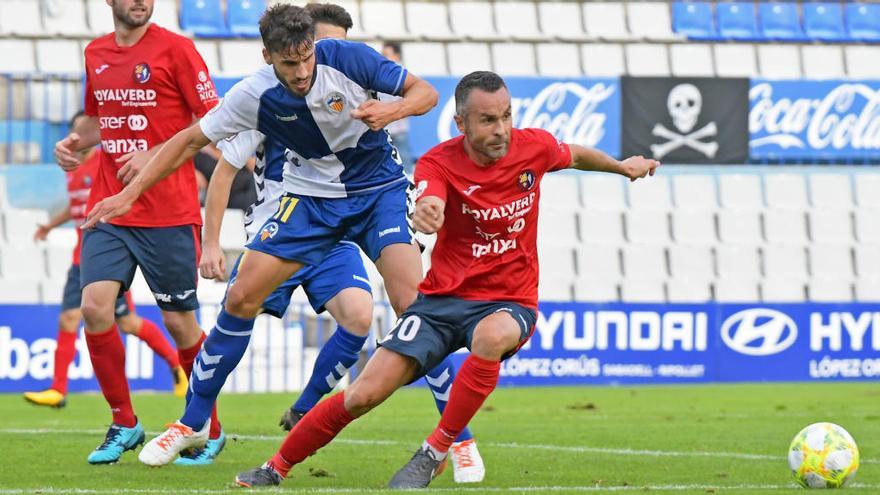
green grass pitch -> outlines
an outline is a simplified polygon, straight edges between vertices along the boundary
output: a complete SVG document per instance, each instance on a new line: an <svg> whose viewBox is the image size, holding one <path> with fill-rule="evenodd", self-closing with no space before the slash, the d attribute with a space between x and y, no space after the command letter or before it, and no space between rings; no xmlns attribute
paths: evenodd
<svg viewBox="0 0 880 495"><path fill-rule="evenodd" d="M793 482L784 457L790 440L803 426L820 420L841 424L854 436L860 448L863 463L853 485L843 489L851 493L880 494L880 383L847 383L629 387L607 388L592 387L496 389L472 424L487 466L487 479L480 485L454 485L449 470L432 483L430 491L441 493L602 493L771 494L803 492ZM18 395L0 395L0 442L4 456L0 472L0 495L21 493L70 494L160 493L207 494L245 491L232 486L236 472L259 465L275 451L282 437L276 421L293 396L276 394L221 396L220 415L231 440L215 465L199 468L147 468L129 451L116 466L89 466L84 459L101 440L110 418L101 396L93 394L73 394L64 410L50 410L29 405ZM393 473L404 464L438 419L429 393L423 389L405 389L363 419L357 420L334 442L291 472L279 491L295 493L372 493L381 491ZM135 394L135 408L150 437L180 415L183 403L168 394Z"/></svg>

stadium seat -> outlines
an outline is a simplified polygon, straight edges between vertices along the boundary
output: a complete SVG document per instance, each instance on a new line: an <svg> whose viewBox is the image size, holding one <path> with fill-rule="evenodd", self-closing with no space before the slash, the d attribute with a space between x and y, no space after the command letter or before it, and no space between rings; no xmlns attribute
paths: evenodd
<svg viewBox="0 0 880 495"><path fill-rule="evenodd" d="M43 39L36 41L36 57L37 67L40 72L52 74L63 74L61 73L81 75L83 71L83 57L79 45L76 41L60 39Z"/></svg>
<svg viewBox="0 0 880 495"><path fill-rule="evenodd" d="M720 174L719 179L720 205L725 208L757 210L762 209L764 204L760 178L758 175L733 174Z"/></svg>
<svg viewBox="0 0 880 495"><path fill-rule="evenodd" d="M335 0L334 3L344 8L349 13L352 18L353 26L348 33L348 38L354 40L365 40L374 38L374 33L367 33L363 27L362 22L360 6L357 0Z"/></svg>
<svg viewBox="0 0 880 495"><path fill-rule="evenodd" d="M670 273L672 278L702 281L708 281L715 278L714 262L712 256L711 248L707 246L691 246L673 245L668 248L669 264Z"/></svg>
<svg viewBox="0 0 880 495"><path fill-rule="evenodd" d="M714 211L710 209L678 209L673 211L671 219L673 240L679 244L706 246L715 245L717 242Z"/></svg>
<svg viewBox="0 0 880 495"><path fill-rule="evenodd" d="M404 23L404 9L401 1L397 0L385 1L387 0L376 0L368 3L368 6L361 11L361 16L364 29L367 33L373 33L384 39L403 40L409 40L414 38L408 31Z"/></svg>
<svg viewBox="0 0 880 495"><path fill-rule="evenodd" d="M599 1L597 2L584 2L582 5L586 31L591 37L614 41L624 41L636 38L628 32L626 18L623 3L615 2Z"/></svg>
<svg viewBox="0 0 880 495"><path fill-rule="evenodd" d="M807 37L815 40L830 41L836 41L845 39L847 35L845 31L843 19L843 11L839 2L808 2L803 4L804 30Z"/></svg>
<svg viewBox="0 0 880 495"><path fill-rule="evenodd" d="M880 78L880 65L874 62L880 58L880 47L873 46L848 45L844 47L844 54L848 77L856 79L873 79Z"/></svg>
<svg viewBox="0 0 880 495"><path fill-rule="evenodd" d="M762 280L761 284L762 301L770 303L798 303L806 301L805 285L801 281L786 279L774 279Z"/></svg>
<svg viewBox="0 0 880 495"><path fill-rule="evenodd" d="M702 209L713 211L718 208L718 202L715 178L709 175L695 174L677 174L672 177L672 186L674 203L677 208Z"/></svg>
<svg viewBox="0 0 880 495"><path fill-rule="evenodd" d="M716 75L719 77L746 77L753 78L758 76L758 69L756 57L755 46L748 44L714 44L713 49Z"/></svg>
<svg viewBox="0 0 880 495"><path fill-rule="evenodd" d="M195 35L201 37L221 37L228 36L229 32L224 21L223 9L220 0L181 0L180 4L180 24L182 29Z"/></svg>
<svg viewBox="0 0 880 495"><path fill-rule="evenodd" d="M0 174L0 212L1 212L9 208L9 195L6 182L6 177ZM1 154L0 158L2 158ZM2 225L1 221L0 225Z"/></svg>
<svg viewBox="0 0 880 495"><path fill-rule="evenodd" d="M0 72L16 74L30 74L36 72L36 67L33 42L29 40L7 39L0 41L0 53L13 53L17 55L13 57L3 57L0 61Z"/></svg>
<svg viewBox="0 0 880 495"><path fill-rule="evenodd" d="M5 0L0 3L0 35L31 36L39 36L45 34L43 26L39 0Z"/></svg>
<svg viewBox="0 0 880 495"><path fill-rule="evenodd" d="M851 180L849 174L819 173L809 173L808 180L810 196L810 202L813 208L834 208L849 209L853 207L853 196Z"/></svg>
<svg viewBox="0 0 880 495"><path fill-rule="evenodd" d="M706 44L689 44L670 45L671 72L674 77L711 77L715 75L713 67L713 57L710 45Z"/></svg>
<svg viewBox="0 0 880 495"><path fill-rule="evenodd" d="M721 2L716 5L717 24L720 37L729 39L742 40L754 40L760 37L758 32L755 9L753 2Z"/></svg>
<svg viewBox="0 0 880 495"><path fill-rule="evenodd" d="M757 280L735 279L718 279L713 284L715 301L722 303L753 303L760 300Z"/></svg>
<svg viewBox="0 0 880 495"><path fill-rule="evenodd" d="M86 0L87 14L88 24L91 31L98 36L109 33L114 31L113 17L112 12L105 0Z"/></svg>
<svg viewBox="0 0 880 495"><path fill-rule="evenodd" d="M72 262L72 249L67 247L49 245L45 249L48 273L48 277L52 279L66 279L67 274Z"/></svg>
<svg viewBox="0 0 880 495"><path fill-rule="evenodd" d="M848 281L834 278L836 279L821 279L809 281L807 287L810 301L822 303L841 303L853 301L853 290L852 283Z"/></svg>
<svg viewBox="0 0 880 495"><path fill-rule="evenodd" d="M768 208L804 210L808 205L807 197L806 183L803 175L784 173L772 173L765 175L764 180L765 201Z"/></svg>
<svg viewBox="0 0 880 495"><path fill-rule="evenodd" d="M627 16L629 32L634 36L654 41L677 41L683 39L683 35L678 35L673 32L669 6L668 2L650 1L646 2L630 2L626 4Z"/></svg>
<svg viewBox="0 0 880 495"><path fill-rule="evenodd" d="M803 67L804 77L808 79L840 79L846 77L846 72L844 66L844 57L842 47L829 45L805 45L801 47L801 54Z"/></svg>
<svg viewBox="0 0 880 495"><path fill-rule="evenodd" d="M572 286L570 281L566 279L547 279L542 276L538 288L538 292L539 300L545 301L568 302L572 300Z"/></svg>
<svg viewBox="0 0 880 495"><path fill-rule="evenodd" d="M880 303L880 279L871 279L869 280L858 280L855 284L855 288L856 300L859 302L876 302Z"/></svg>
<svg viewBox="0 0 880 495"><path fill-rule="evenodd" d="M621 261L620 254L616 246L606 245L581 245L576 248L576 255L578 279L583 280L594 280L617 281L621 280L622 276Z"/></svg>
<svg viewBox="0 0 880 495"><path fill-rule="evenodd" d="M812 278L821 279L833 279L852 280L854 276L854 260L851 246L824 244L813 244L808 247L810 262L810 273Z"/></svg>
<svg viewBox="0 0 880 495"><path fill-rule="evenodd" d="M569 42L584 41L591 39L586 33L583 25L580 4L573 2L541 1L538 5L541 32L550 37Z"/></svg>
<svg viewBox="0 0 880 495"><path fill-rule="evenodd" d="M813 243L834 244L850 246L854 243L853 226L850 210L834 208L811 209L808 216L809 221L810 237Z"/></svg>
<svg viewBox="0 0 880 495"><path fill-rule="evenodd" d="M851 39L861 41L875 41L880 40L880 4L863 2L853 2L845 4L845 15L846 31Z"/></svg>
<svg viewBox="0 0 880 495"><path fill-rule="evenodd" d="M857 240L864 244L871 244L880 245L880 217L880 208L875 208L861 208L855 211L855 231Z"/></svg>
<svg viewBox="0 0 880 495"><path fill-rule="evenodd" d="M535 59L534 45L530 43L493 43L491 46L494 71L503 76L533 76L536 70Z"/></svg>
<svg viewBox="0 0 880 495"><path fill-rule="evenodd" d="M539 239L539 261L540 275L542 279L554 280L569 279L573 278L576 272L574 246L561 246L543 243L543 239Z"/></svg>
<svg viewBox="0 0 880 495"><path fill-rule="evenodd" d="M410 42L402 44L402 51L403 61L407 69L420 76L436 76L445 75L449 73L446 62L446 52L442 43L434 42Z"/></svg>
<svg viewBox="0 0 880 495"><path fill-rule="evenodd" d="M688 278L683 279L679 278L672 278L667 281L666 288L668 302L673 303L704 303L712 300L711 284L708 281Z"/></svg>
<svg viewBox="0 0 880 495"><path fill-rule="evenodd" d="M768 244L787 246L805 246L808 242L806 219L804 215L803 211L787 210L768 209L763 212L764 230L765 238Z"/></svg>
<svg viewBox="0 0 880 495"><path fill-rule="evenodd" d="M859 173L854 178L856 189L856 197L859 207L863 208L865 207L880 208L880 173Z"/></svg>
<svg viewBox="0 0 880 495"><path fill-rule="evenodd" d="M10 280L0 279L0 299L6 304L36 304L41 302L40 282L36 280Z"/></svg>
<svg viewBox="0 0 880 495"><path fill-rule="evenodd" d="M670 75L669 61L666 46L662 44L635 43L625 45L627 74L631 76L654 77L662 77Z"/></svg>
<svg viewBox="0 0 880 495"><path fill-rule="evenodd" d="M14 209L10 208L3 212L6 238L7 243L16 246L34 246L32 237L38 225L44 224L48 223L49 217L48 213L44 210L30 209Z"/></svg>
<svg viewBox="0 0 880 495"><path fill-rule="evenodd" d="M0 247L0 273L4 280L41 280L47 278L45 257L43 248L32 245L5 245Z"/></svg>
<svg viewBox="0 0 880 495"><path fill-rule="evenodd" d="M582 61L585 75L592 77L617 77L626 74L626 70L623 46L619 44L608 44L590 43L581 46Z"/></svg>
<svg viewBox="0 0 880 495"><path fill-rule="evenodd" d="M574 211L580 207L580 199L578 183L578 175L571 173L563 172L561 173L549 174L544 176L541 182L541 206L563 209L570 209Z"/></svg>
<svg viewBox="0 0 880 495"><path fill-rule="evenodd" d="M666 258L665 249L660 246L633 244L622 247L622 258L623 262L622 266L625 280L644 280L661 281L667 278Z"/></svg>
<svg viewBox="0 0 880 495"><path fill-rule="evenodd" d="M182 33L179 17L178 2L160 1L156 1L154 5L153 15L151 21L160 26L176 33ZM105 2L105 8L106 14L110 14Z"/></svg>
<svg viewBox="0 0 880 495"><path fill-rule="evenodd" d="M541 238L542 245L549 246L562 246L571 247L575 246L579 243L578 234L578 223L577 216L574 209L554 209L541 206L538 227Z"/></svg>
<svg viewBox="0 0 880 495"><path fill-rule="evenodd" d="M155 304L155 298L152 291L143 276L140 269L137 269L129 290L135 305L148 305Z"/></svg>
<svg viewBox="0 0 880 495"><path fill-rule="evenodd" d="M654 210L669 211L672 207L669 177L661 174L658 174L650 178L628 183L628 192L630 208L636 210Z"/></svg>
<svg viewBox="0 0 880 495"><path fill-rule="evenodd" d="M43 7L43 24L46 33L50 35L79 36L89 36L91 32L86 22L86 14L85 3L80 0L73 1L69 0L44 0Z"/></svg>
<svg viewBox="0 0 880 495"><path fill-rule="evenodd" d="M535 45L537 52L538 73L543 76L564 77L576 77L582 74L580 62L580 58L577 45L570 43L540 43Z"/></svg>
<svg viewBox="0 0 880 495"><path fill-rule="evenodd" d="M446 4L437 2L427 2L419 1L417 2L406 2L406 8L407 24L411 34L431 40L446 41L453 41L458 38L452 33L449 23L449 12Z"/></svg>
<svg viewBox="0 0 880 495"><path fill-rule="evenodd" d="M582 243L618 246L626 242L624 237L623 218L619 212L613 211L604 211L588 209L584 209L579 212L580 237Z"/></svg>
<svg viewBox="0 0 880 495"><path fill-rule="evenodd" d="M200 278L197 287L197 296L200 304L220 304L224 299L227 286L227 283L213 280Z"/></svg>
<svg viewBox="0 0 880 495"><path fill-rule="evenodd" d="M626 279L621 284L621 301L629 303L662 303L666 301L664 282L659 280L634 280Z"/></svg>
<svg viewBox="0 0 880 495"><path fill-rule="evenodd" d="M880 280L880 245L856 245L854 249L856 272L859 279L875 279Z"/></svg>
<svg viewBox="0 0 880 495"><path fill-rule="evenodd" d="M494 13L497 30L501 34L518 41L540 41L547 40L548 36L541 31L538 26L538 17L535 3L531 1L519 1L494 2Z"/></svg>
<svg viewBox="0 0 880 495"><path fill-rule="evenodd" d="M674 32L686 36L691 39L713 39L717 38L717 33L711 3L706 1L674 1L672 4L672 24Z"/></svg>
<svg viewBox="0 0 880 495"><path fill-rule="evenodd" d="M728 244L754 246L763 243L763 238L759 214L758 212L749 210L734 210L727 209L718 211L718 228L719 238L722 243Z"/></svg>
<svg viewBox="0 0 880 495"><path fill-rule="evenodd" d="M223 76L246 76L253 73L265 65L262 55L262 44L258 41L228 40L220 41L219 47L220 63Z"/></svg>
<svg viewBox="0 0 880 495"><path fill-rule="evenodd" d="M41 296L40 301L44 304L60 305L63 301L63 295L66 279L62 280L63 279L48 278L40 282L40 292Z"/></svg>
<svg viewBox="0 0 880 495"><path fill-rule="evenodd" d="M453 32L459 36L474 40L491 41L503 39L505 37L495 32L493 16L492 4L484 1L471 2L465 1L454 1L449 3L451 25Z"/></svg>
<svg viewBox="0 0 880 495"><path fill-rule="evenodd" d="M725 244L716 247L715 251L717 271L719 279L728 280L742 280L755 281L761 278L762 273L760 257L756 246L741 246Z"/></svg>
<svg viewBox="0 0 880 495"><path fill-rule="evenodd" d="M246 241L246 234L244 228L244 214L242 210L238 209L225 209L219 237L220 247L225 250L241 250Z"/></svg>
<svg viewBox="0 0 880 495"><path fill-rule="evenodd" d="M786 279L802 281L807 279L807 265L806 252L803 246L783 245L767 245L762 248L764 263L764 274L766 279Z"/></svg>
<svg viewBox="0 0 880 495"><path fill-rule="evenodd" d="M801 77L801 71L800 54L797 46L789 45L767 44L758 44L758 58L761 76L770 79L797 79Z"/></svg>
<svg viewBox="0 0 880 495"><path fill-rule="evenodd" d="M588 280L576 279L573 284L574 294L574 300L578 302L617 302L619 299L619 290L618 283L604 280Z"/></svg>
<svg viewBox="0 0 880 495"><path fill-rule="evenodd" d="M758 7L758 13L760 29L761 33L765 39L775 40L796 41L805 39L801 25L798 7L798 3L776 2L761 2Z"/></svg>
<svg viewBox="0 0 880 495"><path fill-rule="evenodd" d="M77 233L75 228L60 227L52 230L47 237L47 248L58 247L66 249L70 253L77 243Z"/></svg>
<svg viewBox="0 0 880 495"><path fill-rule="evenodd" d="M266 9L266 0L227 0L227 21L230 34L243 37L259 37L259 21L263 13Z"/></svg>
<svg viewBox="0 0 880 495"><path fill-rule="evenodd" d="M214 76L222 73L221 67L219 59L217 42L210 40L200 39L202 40L194 40L194 42L196 49L202 57L211 75Z"/></svg>
<svg viewBox="0 0 880 495"><path fill-rule="evenodd" d="M477 43L459 42L447 44L447 50L450 75L457 76L462 76L474 71L481 70L485 70L491 66L491 55L489 45L485 43Z"/></svg>
<svg viewBox="0 0 880 495"><path fill-rule="evenodd" d="M30 92L28 100L30 115L34 123L41 120L53 123L66 123L70 116L81 109L82 89L81 85L72 83L68 80L57 78L49 78L45 80L30 81ZM39 142L31 142L30 145L36 146L36 152L32 155L40 159L42 150ZM50 147L42 158L45 162L51 160L51 148ZM44 133L52 128L44 128Z"/></svg>
<svg viewBox="0 0 880 495"><path fill-rule="evenodd" d="M664 246L670 243L670 238L668 220L668 213L662 210L642 209L638 210L632 209L626 212L625 217L625 229L628 241L634 244L641 244L657 246Z"/></svg>

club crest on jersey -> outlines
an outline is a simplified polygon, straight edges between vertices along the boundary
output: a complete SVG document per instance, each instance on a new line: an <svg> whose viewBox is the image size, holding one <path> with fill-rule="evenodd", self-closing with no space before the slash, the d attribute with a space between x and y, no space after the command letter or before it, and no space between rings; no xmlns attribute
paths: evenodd
<svg viewBox="0 0 880 495"><path fill-rule="evenodd" d="M272 222L265 225L260 232L260 240L264 242L268 239L273 238L277 234L278 230L278 223Z"/></svg>
<svg viewBox="0 0 880 495"><path fill-rule="evenodd" d="M151 69L147 63L139 63L134 67L133 76L135 81L142 84L148 82L151 76Z"/></svg>
<svg viewBox="0 0 880 495"><path fill-rule="evenodd" d="M326 96L324 100L327 107L330 111L337 114L341 113L345 105L345 101L343 95L338 92L333 92Z"/></svg>
<svg viewBox="0 0 880 495"><path fill-rule="evenodd" d="M522 191L527 191L531 190L534 185L535 181L535 177L534 173L530 170L523 170L518 176L517 181L518 185Z"/></svg>

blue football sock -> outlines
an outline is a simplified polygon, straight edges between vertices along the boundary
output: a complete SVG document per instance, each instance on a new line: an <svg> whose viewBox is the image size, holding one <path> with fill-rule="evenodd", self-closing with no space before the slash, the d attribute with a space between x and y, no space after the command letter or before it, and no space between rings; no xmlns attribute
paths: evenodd
<svg viewBox="0 0 880 495"><path fill-rule="evenodd" d="M426 374L425 379L432 392L438 409L441 415L442 415L449 399L452 385L455 379L455 368L449 356L447 356L440 364ZM455 440L455 442L461 442L474 438L468 427L465 427Z"/></svg>
<svg viewBox="0 0 880 495"><path fill-rule="evenodd" d="M216 399L228 376L235 368L247 349L254 324L254 319L244 319L233 316L221 310L215 326L203 344L194 364L190 379L190 392L184 414L180 422L196 430L201 430L210 417Z"/></svg>
<svg viewBox="0 0 880 495"><path fill-rule="evenodd" d="M295 411L305 413L312 409L322 397L331 391L339 381L358 360L358 355L366 341L367 336L356 336L339 325L336 330L324 345L317 357L311 376L307 385L293 407Z"/></svg>

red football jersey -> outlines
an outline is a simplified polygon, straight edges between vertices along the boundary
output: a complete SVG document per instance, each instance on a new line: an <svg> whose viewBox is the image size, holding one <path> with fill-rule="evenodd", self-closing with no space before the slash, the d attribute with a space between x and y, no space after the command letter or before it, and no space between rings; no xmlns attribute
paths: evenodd
<svg viewBox="0 0 880 495"><path fill-rule="evenodd" d="M99 201L120 191L124 186L116 176L119 167L115 160L128 152L149 149L169 139L216 105L218 98L206 66L191 40L151 23L141 41L130 47L118 47L113 32L89 43L85 51L86 73L85 110L87 114L98 118L101 131L101 143L104 153L100 168L95 178L89 208ZM110 220L112 224L127 226L154 227L201 224L200 208L193 164L189 161L142 195L127 214Z"/></svg>
<svg viewBox="0 0 880 495"><path fill-rule="evenodd" d="M538 204L540 197L540 181L546 172L567 168L572 162L570 149L547 132L539 129L513 129L507 155L486 167L479 166L465 154L462 135L433 148L419 159L415 172L418 196L436 196L446 201L444 224L439 231L431 260L431 268L419 288L423 294L453 296L468 300L514 302L530 308L537 308L539 271L537 245Z"/></svg>
<svg viewBox="0 0 880 495"><path fill-rule="evenodd" d="M75 225L78 238L73 254L73 264L77 266L80 262L80 255L83 232L79 228L84 222L88 211L87 207L94 178L102 159L102 151L98 149L74 171L66 173L70 213Z"/></svg>

